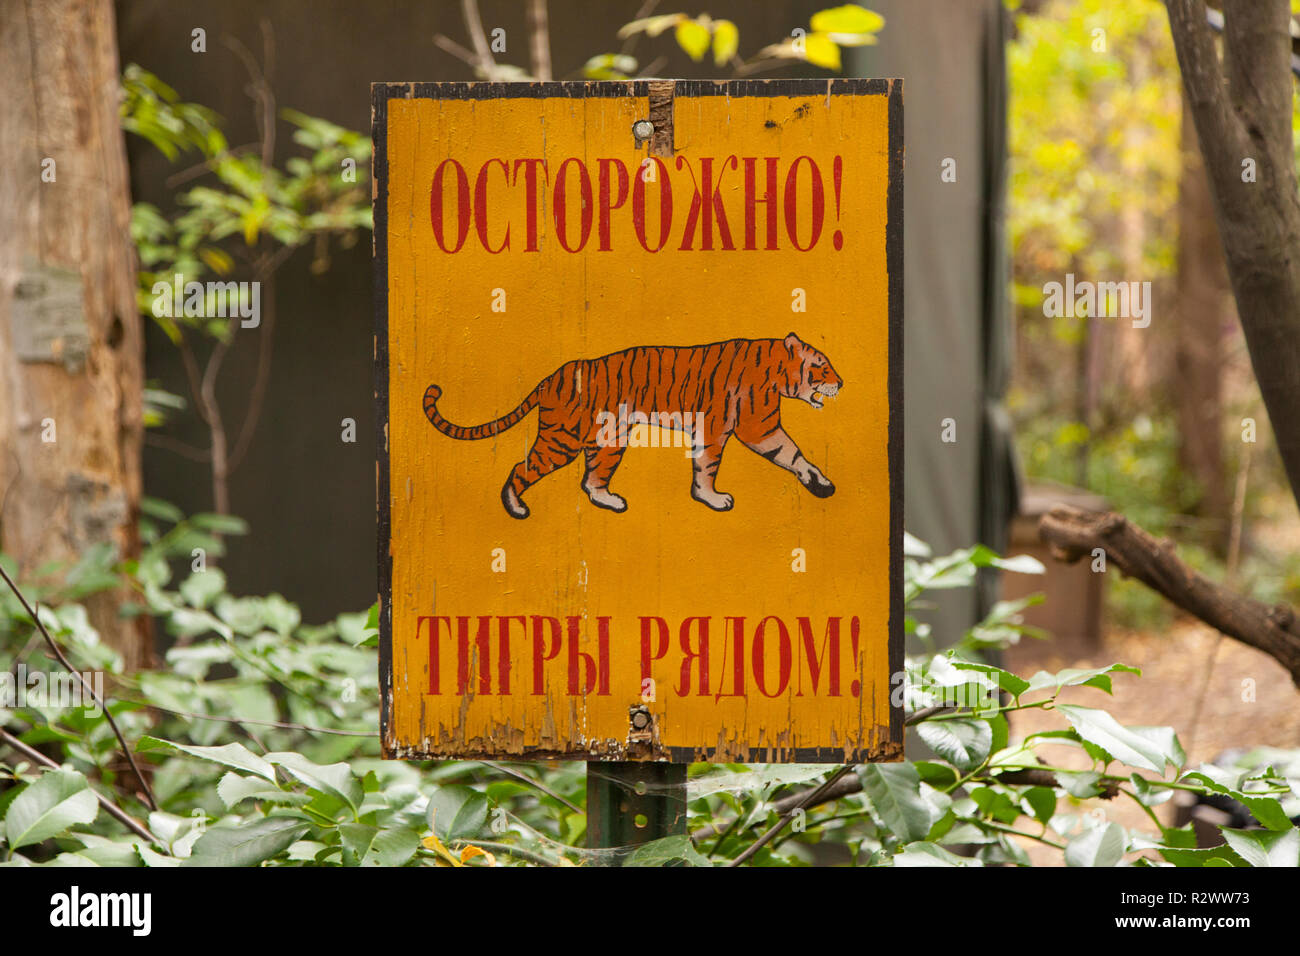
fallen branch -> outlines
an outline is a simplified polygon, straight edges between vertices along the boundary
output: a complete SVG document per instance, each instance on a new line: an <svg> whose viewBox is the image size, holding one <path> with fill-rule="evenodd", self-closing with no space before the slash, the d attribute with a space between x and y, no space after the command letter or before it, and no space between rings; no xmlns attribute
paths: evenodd
<svg viewBox="0 0 1300 956"><path fill-rule="evenodd" d="M1290 674L1295 684L1300 688L1300 623L1293 608L1281 603L1271 606L1235 593L1209 580L1179 560L1169 542L1160 541L1115 512L1088 512L1060 504L1041 517L1038 536L1051 547L1053 558L1069 563L1094 556L1098 548L1104 553L1106 562L1147 585L1171 602L1224 634L1274 657Z"/></svg>

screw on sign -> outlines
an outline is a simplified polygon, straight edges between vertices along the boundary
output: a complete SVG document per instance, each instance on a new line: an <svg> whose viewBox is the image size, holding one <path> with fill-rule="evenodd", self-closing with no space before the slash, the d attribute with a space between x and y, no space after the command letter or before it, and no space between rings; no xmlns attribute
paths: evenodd
<svg viewBox="0 0 1300 956"><path fill-rule="evenodd" d="M381 662L383 750L388 757L588 759L593 839L646 839L682 824L687 762L856 762L902 758L902 712L891 704L889 675L901 668L902 89L897 80L375 85L374 89L377 384ZM615 818L633 801L654 824L630 834ZM482 557L508 554L495 570Z"/></svg>

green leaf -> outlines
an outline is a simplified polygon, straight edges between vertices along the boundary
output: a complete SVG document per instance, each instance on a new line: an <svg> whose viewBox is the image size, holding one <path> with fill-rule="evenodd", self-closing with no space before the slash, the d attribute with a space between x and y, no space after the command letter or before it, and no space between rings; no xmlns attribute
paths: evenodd
<svg viewBox="0 0 1300 956"><path fill-rule="evenodd" d="M1178 867L1189 868L1197 868L1207 866L1233 866L1242 865L1236 855L1227 846L1202 849L1160 846L1157 850L1166 861Z"/></svg>
<svg viewBox="0 0 1300 956"><path fill-rule="evenodd" d="M951 767L946 764L930 761L914 761L912 765L916 768L921 781L935 788L947 787L955 784L958 778L958 773Z"/></svg>
<svg viewBox="0 0 1300 956"><path fill-rule="evenodd" d="M482 793L462 785L440 787L430 795L427 816L430 827L436 836L445 843L453 840L474 837L481 831L487 820L488 812L488 800Z"/></svg>
<svg viewBox="0 0 1300 956"><path fill-rule="evenodd" d="M117 840L91 833L74 832L67 835L81 842L83 848L77 851L78 855L88 859L98 866L129 867L139 867L141 863L132 841Z"/></svg>
<svg viewBox="0 0 1300 956"><path fill-rule="evenodd" d="M1070 772L1056 771L1057 782L1072 796L1078 799L1084 799L1100 795L1103 791L1100 785L1101 773L1092 771Z"/></svg>
<svg viewBox="0 0 1300 956"><path fill-rule="evenodd" d="M264 619L269 626L282 636L288 636L301 624L301 614L299 608L278 594L273 593L262 599L261 608Z"/></svg>
<svg viewBox="0 0 1300 956"><path fill-rule="evenodd" d="M261 800L277 804L299 805L308 802L309 798L304 794L283 790L259 777L246 777L233 772L227 772L218 783L217 788L218 795L229 809L233 809L238 803L248 799Z"/></svg>
<svg viewBox="0 0 1300 956"><path fill-rule="evenodd" d="M1094 828L1068 842L1064 855L1067 866L1084 867L1115 867L1122 859L1125 845L1124 830L1117 823L1109 823L1104 826Z"/></svg>
<svg viewBox="0 0 1300 956"><path fill-rule="evenodd" d="M1269 830L1282 831L1290 829L1292 825L1286 813L1278 800L1271 796L1250 793L1224 784L1201 771L1194 771L1184 775L1181 781L1199 783L1209 791L1226 795L1236 800L1245 806L1259 822Z"/></svg>
<svg viewBox="0 0 1300 956"><path fill-rule="evenodd" d="M345 864L350 865L359 865L360 861L369 851L372 843L379 831L377 826L362 824L352 823L340 825L339 830L341 841L345 851Z"/></svg>
<svg viewBox="0 0 1300 956"><path fill-rule="evenodd" d="M355 815L364 795L361 783L348 764L341 762L328 765L316 764L300 754L292 752L276 752L267 755L266 760L281 767L310 788L337 798L347 805Z"/></svg>
<svg viewBox="0 0 1300 956"><path fill-rule="evenodd" d="M235 516L211 513L199 513L192 516L189 520L191 524L200 529L225 535L244 535L248 533L248 525L244 520Z"/></svg>
<svg viewBox="0 0 1300 956"><path fill-rule="evenodd" d="M1167 761L1180 771L1186 762L1186 755L1174 729L1167 726L1134 726L1127 728L1132 732L1148 740L1163 753Z"/></svg>
<svg viewBox="0 0 1300 956"><path fill-rule="evenodd" d="M96 820L99 804L84 775L72 770L51 770L23 790L12 802L5 817L6 836L11 849L39 843L77 824L88 824Z"/></svg>
<svg viewBox="0 0 1300 956"><path fill-rule="evenodd" d="M682 834L659 839L640 845L626 860L625 865L633 867L661 867L676 863L684 863L691 866L712 866L711 862L694 848L689 836Z"/></svg>
<svg viewBox="0 0 1300 956"><path fill-rule="evenodd" d="M1251 867L1300 867L1300 830L1294 828L1276 832L1257 830L1241 830L1219 827L1227 843Z"/></svg>
<svg viewBox="0 0 1300 956"><path fill-rule="evenodd" d="M989 665L976 663L953 659L951 663L955 669L983 673L996 681L1001 690L1017 698L1030 687L1030 682L1008 671Z"/></svg>
<svg viewBox="0 0 1300 956"><path fill-rule="evenodd" d="M220 594L225 591L227 583L224 573L216 568L192 573L179 587L180 594L191 606L198 608L205 608Z"/></svg>
<svg viewBox="0 0 1300 956"><path fill-rule="evenodd" d="M163 500L146 496L142 496L140 500L140 508L141 512L155 518L172 523L176 523L182 521L184 517L182 510L173 504Z"/></svg>
<svg viewBox="0 0 1300 956"><path fill-rule="evenodd" d="M194 757L255 774L268 781L275 782L275 773L272 763L252 753L240 744L233 743L217 746L199 746L175 743L150 736L143 736L136 746L137 752L147 752L160 750L175 750Z"/></svg>
<svg viewBox="0 0 1300 956"><path fill-rule="evenodd" d="M930 558L932 555L932 551L929 545L905 531L904 534L904 553L906 557L923 558Z"/></svg>
<svg viewBox="0 0 1300 956"><path fill-rule="evenodd" d="M1130 775L1130 779L1133 785L1135 795L1142 804L1149 807L1157 806L1169 800L1173 795L1173 790L1159 786L1160 781L1152 782L1140 774L1135 773Z"/></svg>
<svg viewBox="0 0 1300 956"><path fill-rule="evenodd" d="M989 787L981 787L972 790L970 796L983 815L1004 823L1013 823L1021 814L1021 810L1014 801L1010 793L993 789Z"/></svg>
<svg viewBox="0 0 1300 956"><path fill-rule="evenodd" d="M917 769L909 763L892 764L866 764L859 768L863 789L885 828L902 842L909 843L923 839L929 832L934 822L933 810L920 794L920 778Z"/></svg>
<svg viewBox="0 0 1300 956"><path fill-rule="evenodd" d="M970 561L976 567L993 567L1014 573L1037 574L1045 574L1045 568L1042 563L1028 555L1022 555L1006 558L1001 557L991 549L984 545L977 545L970 550Z"/></svg>
<svg viewBox="0 0 1300 956"><path fill-rule="evenodd" d="M907 844L900 853L894 856L892 862L895 867L982 867L983 863L973 858L959 856L931 842L918 842Z"/></svg>
<svg viewBox="0 0 1300 956"><path fill-rule="evenodd" d="M1030 679L1028 691L1051 689L1057 691L1068 686L1090 686L1101 689L1107 693L1112 693L1112 686L1109 673L1129 673L1141 676L1141 670L1124 664L1115 663L1104 667L1089 669L1065 669L1055 674L1040 671Z"/></svg>
<svg viewBox="0 0 1300 956"><path fill-rule="evenodd" d="M962 771L971 771L988 757L992 743L992 729L987 721L968 719L947 719L922 722L917 728L920 737L931 749Z"/></svg>
<svg viewBox="0 0 1300 956"><path fill-rule="evenodd" d="M1121 725L1105 711L1063 704L1056 707L1067 718L1083 740L1104 749L1110 756L1127 764L1163 774L1167 756L1145 737Z"/></svg>
<svg viewBox="0 0 1300 956"><path fill-rule="evenodd" d="M256 866L284 851L311 828L306 822L288 816L271 816L232 826L211 827L196 843L185 865L196 866L241 867Z"/></svg>
<svg viewBox="0 0 1300 956"><path fill-rule="evenodd" d="M1018 555L1005 558L996 558L991 562L992 566L1008 572L1024 574L1036 574L1041 575L1046 573L1046 569L1041 562L1029 555Z"/></svg>
<svg viewBox="0 0 1300 956"><path fill-rule="evenodd" d="M1029 807L1035 819L1040 823L1047 824L1055 813L1057 804L1057 797L1055 791L1049 787L1036 786L1028 788L1022 795L1022 799Z"/></svg>
<svg viewBox="0 0 1300 956"><path fill-rule="evenodd" d="M396 867L404 865L410 861L419 849L421 844L421 834L411 827L398 827L392 829L382 830L376 835L361 863L362 866Z"/></svg>

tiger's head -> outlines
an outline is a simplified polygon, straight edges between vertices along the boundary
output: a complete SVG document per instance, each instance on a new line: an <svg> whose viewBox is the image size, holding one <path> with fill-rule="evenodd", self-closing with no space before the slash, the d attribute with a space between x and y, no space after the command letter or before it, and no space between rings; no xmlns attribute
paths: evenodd
<svg viewBox="0 0 1300 956"><path fill-rule="evenodd" d="M805 401L815 408L821 408L825 397L834 397L843 385L842 380L823 353L814 347L802 341L792 332L782 341L789 360L785 364L786 382L782 392L784 396Z"/></svg>

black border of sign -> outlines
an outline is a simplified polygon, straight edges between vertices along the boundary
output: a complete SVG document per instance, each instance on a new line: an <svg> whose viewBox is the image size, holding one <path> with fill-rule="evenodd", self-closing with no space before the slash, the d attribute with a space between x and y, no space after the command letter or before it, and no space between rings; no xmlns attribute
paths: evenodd
<svg viewBox="0 0 1300 956"><path fill-rule="evenodd" d="M390 712L392 704L391 589L392 572L388 430L388 294L387 227L388 172L386 158L387 104L390 99L430 98L447 99L646 97L650 91L649 80L621 82L547 82L525 83L454 82L372 83L372 174L375 335L374 343L379 651L382 750L385 758L450 759L502 756L498 754L423 753L390 745ZM889 694L903 669L904 617L903 584L903 289L904 198L903 81L899 79L790 79L725 81L674 80L673 97L730 96L884 95L888 97L888 168L886 258L888 273L888 363L890 530L888 655L890 675ZM856 750L847 762L842 749L823 747L768 750L768 762L837 763L903 759L903 707L890 707L888 740L874 751ZM600 762L606 758L585 752L557 753L537 750L518 755L526 759L583 759ZM668 752L673 763L699 760L698 750L672 746ZM754 747L754 758L765 751Z"/></svg>

